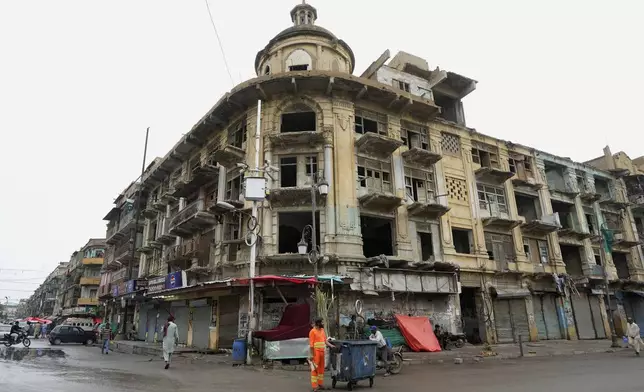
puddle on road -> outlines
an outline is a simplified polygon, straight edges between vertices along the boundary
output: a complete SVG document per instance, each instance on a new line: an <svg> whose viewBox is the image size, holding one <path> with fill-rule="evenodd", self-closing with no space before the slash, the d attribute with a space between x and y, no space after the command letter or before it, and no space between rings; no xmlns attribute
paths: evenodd
<svg viewBox="0 0 644 392"><path fill-rule="evenodd" d="M43 348L27 348L5 347L0 347L0 359L17 361L32 360L43 357L56 358L64 358L65 354L63 350L59 349Z"/></svg>

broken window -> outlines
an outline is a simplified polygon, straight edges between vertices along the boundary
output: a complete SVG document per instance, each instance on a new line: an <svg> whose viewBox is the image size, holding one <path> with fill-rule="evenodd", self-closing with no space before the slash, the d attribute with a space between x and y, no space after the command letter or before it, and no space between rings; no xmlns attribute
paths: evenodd
<svg viewBox="0 0 644 392"><path fill-rule="evenodd" d="M392 192L391 175L391 165L390 163L362 157L359 156L357 170L360 187L366 188L371 191L382 192Z"/></svg>
<svg viewBox="0 0 644 392"><path fill-rule="evenodd" d="M307 177L312 178L312 181L317 181L318 168L317 163L317 157L315 156L306 156L305 159L305 172Z"/></svg>
<svg viewBox="0 0 644 392"><path fill-rule="evenodd" d="M433 100L433 94L431 90L419 86L417 87L418 93L421 97L426 99Z"/></svg>
<svg viewBox="0 0 644 392"><path fill-rule="evenodd" d="M472 254L472 246L473 242L472 237L472 230L452 228L452 235L454 243L455 251L462 254Z"/></svg>
<svg viewBox="0 0 644 392"><path fill-rule="evenodd" d="M297 157L293 156L294 157L284 157L280 158L280 187L293 187L297 186Z"/></svg>
<svg viewBox="0 0 644 392"><path fill-rule="evenodd" d="M393 220L373 217L372 216L360 215L363 246L363 250L364 256L368 258L381 255L388 255L390 256L394 254L393 241L394 241L393 230Z"/></svg>
<svg viewBox="0 0 644 392"><path fill-rule="evenodd" d="M271 69L269 65L266 65L264 69L264 75L270 75L270 73Z"/></svg>
<svg viewBox="0 0 644 392"><path fill-rule="evenodd" d="M401 139L406 146L411 149L414 148L418 148L424 150L429 150L428 128L407 122L402 120L401 125Z"/></svg>
<svg viewBox="0 0 644 392"><path fill-rule="evenodd" d="M426 261L431 259L433 255L433 248L432 237L431 233L422 232L418 232L418 241L419 249L421 256L421 261Z"/></svg>
<svg viewBox="0 0 644 392"><path fill-rule="evenodd" d="M395 79L393 79L392 82L393 87L403 90L407 92L410 92L410 84L407 82Z"/></svg>
<svg viewBox="0 0 644 392"><path fill-rule="evenodd" d="M310 210L309 212L282 212L278 213L278 251L280 254L291 253L298 253L298 244L301 240L306 226L312 224L312 214ZM316 212L316 242L319 247L321 235L319 228L319 212ZM308 243L308 251L311 251L311 233L309 229L306 229L304 240Z"/></svg>
<svg viewBox="0 0 644 392"><path fill-rule="evenodd" d="M516 160L513 158L509 158L508 160L510 173L511 172L516 174L517 172L517 160Z"/></svg>
<svg viewBox="0 0 644 392"><path fill-rule="evenodd" d="M546 164L545 167L546 180L550 189L557 190L566 191L566 186L564 178L564 170L563 166L551 164Z"/></svg>
<svg viewBox="0 0 644 392"><path fill-rule="evenodd" d="M578 188L581 192L586 192L588 189L586 177L584 173L580 171L576 171L576 180Z"/></svg>
<svg viewBox="0 0 644 392"><path fill-rule="evenodd" d="M500 167L498 155L494 147L480 143L477 143L472 149L472 158L473 162L478 164L484 167L489 167L499 169Z"/></svg>
<svg viewBox="0 0 644 392"><path fill-rule="evenodd" d="M603 211L603 213L604 219L606 223L606 227L610 230L620 232L622 231L621 217L618 213L614 213L606 211Z"/></svg>
<svg viewBox="0 0 644 392"><path fill-rule="evenodd" d="M488 210L491 214L497 207L499 212L504 213L508 213L508 208L504 189L497 187L481 184L477 184L478 196L480 209Z"/></svg>
<svg viewBox="0 0 644 392"><path fill-rule="evenodd" d="M531 261L532 259L532 254L531 250L530 241L529 239L524 237L523 240L523 248L524 252L526 255L527 259Z"/></svg>
<svg viewBox="0 0 644 392"><path fill-rule="evenodd" d="M593 248L593 252L595 263L600 266L602 265L602 263L601 250L598 248Z"/></svg>
<svg viewBox="0 0 644 392"><path fill-rule="evenodd" d="M311 69L312 59L308 52L302 49L296 49L288 55L286 61L289 71L305 71Z"/></svg>
<svg viewBox="0 0 644 392"><path fill-rule="evenodd" d="M355 132L360 134L364 134L369 132L383 135L387 135L387 117L384 115L370 111L362 109L355 109Z"/></svg>
<svg viewBox="0 0 644 392"><path fill-rule="evenodd" d="M232 241L240 239L240 226L241 214L234 214L232 215L227 215L225 219L224 227L224 231L223 235L224 241Z"/></svg>
<svg viewBox="0 0 644 392"><path fill-rule="evenodd" d="M438 116L448 121L459 124L464 125L465 123L462 118L463 117L461 113L462 107L460 100L446 96L446 95L434 93L434 100L437 106L441 107L441 110Z"/></svg>
<svg viewBox="0 0 644 392"><path fill-rule="evenodd" d="M299 104L291 107L284 112L281 117L281 126L280 130L282 133L291 132L311 132L316 131L316 114L306 105Z"/></svg>
<svg viewBox="0 0 644 392"><path fill-rule="evenodd" d="M574 205L553 200L551 200L553 212L558 213L560 218L560 222L563 229L578 230L577 216L575 210Z"/></svg>
<svg viewBox="0 0 644 392"><path fill-rule="evenodd" d="M517 206L518 215L525 217L527 222L533 221L539 219L541 214L538 208L538 202L537 198L536 198L521 194L515 192L515 198Z"/></svg>
<svg viewBox="0 0 644 392"><path fill-rule="evenodd" d="M549 260L548 251L548 245L547 241L542 240L538 240L537 243L539 251L539 258L541 263L544 264L548 264Z"/></svg>
<svg viewBox="0 0 644 392"><path fill-rule="evenodd" d="M596 193L602 196L600 198L605 200L611 198L610 186L608 182L606 180L595 177L595 185Z"/></svg>
<svg viewBox="0 0 644 392"><path fill-rule="evenodd" d="M246 146L247 136L247 122L245 117L238 122L229 128L228 139L228 144L241 149L245 150Z"/></svg>
<svg viewBox="0 0 644 392"><path fill-rule="evenodd" d="M243 174L241 174L237 168L229 170L227 177L226 188L226 201L242 201L242 188Z"/></svg>
<svg viewBox="0 0 644 392"><path fill-rule="evenodd" d="M577 246L560 244L561 253L564 263L566 266L566 271L569 275L574 276L583 276L583 273L581 257L581 252L582 248Z"/></svg>
<svg viewBox="0 0 644 392"><path fill-rule="evenodd" d="M595 222L595 218L593 213L592 212L590 213L586 213L585 216L588 227L591 234L598 234L597 226ZM586 210L586 208L583 209Z"/></svg>
<svg viewBox="0 0 644 392"><path fill-rule="evenodd" d="M407 197L415 202L426 203L434 201L434 195L435 187L434 176L432 172L404 167L405 177L405 185Z"/></svg>
<svg viewBox="0 0 644 392"><path fill-rule="evenodd" d="M486 247L488 254L490 260L496 260L498 263L498 270L506 270L508 267L507 263L512 262L516 260L514 249L512 236L508 235L485 232L484 234Z"/></svg>

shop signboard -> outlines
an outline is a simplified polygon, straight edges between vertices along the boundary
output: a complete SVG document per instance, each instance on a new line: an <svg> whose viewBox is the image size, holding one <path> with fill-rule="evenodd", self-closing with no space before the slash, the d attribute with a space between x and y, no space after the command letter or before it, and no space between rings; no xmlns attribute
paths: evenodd
<svg viewBox="0 0 644 392"><path fill-rule="evenodd" d="M148 293L152 293L161 291L165 289L166 281L166 277L164 277L166 276L149 279L147 283L148 283Z"/></svg>
<svg viewBox="0 0 644 392"><path fill-rule="evenodd" d="M114 297L118 297L119 293L119 286L117 285L113 285L112 290L112 296Z"/></svg>
<svg viewBox="0 0 644 392"><path fill-rule="evenodd" d="M184 287L186 283L187 279L185 271L178 271L170 274L166 276L165 285L165 289L169 290L174 289L178 289Z"/></svg>
<svg viewBox="0 0 644 392"><path fill-rule="evenodd" d="M137 280L128 280L126 284L126 293L132 293L136 291L137 291Z"/></svg>

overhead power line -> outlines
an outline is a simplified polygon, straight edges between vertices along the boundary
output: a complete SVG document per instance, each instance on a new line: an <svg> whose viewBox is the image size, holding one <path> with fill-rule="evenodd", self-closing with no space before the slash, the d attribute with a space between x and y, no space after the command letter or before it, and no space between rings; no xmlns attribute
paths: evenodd
<svg viewBox="0 0 644 392"><path fill-rule="evenodd" d="M204 0L206 5L209 17L214 30L223 59L225 66L233 87L234 87L235 83L232 76L226 57L222 42L220 37L215 23L209 6L208 0Z"/></svg>

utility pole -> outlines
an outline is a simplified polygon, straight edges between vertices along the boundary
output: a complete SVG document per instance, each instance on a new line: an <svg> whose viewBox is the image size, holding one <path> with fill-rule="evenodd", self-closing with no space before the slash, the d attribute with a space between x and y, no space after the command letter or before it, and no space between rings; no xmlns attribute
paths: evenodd
<svg viewBox="0 0 644 392"><path fill-rule="evenodd" d="M249 322L248 329L247 354L246 361L248 365L252 365L252 332L255 327L255 319L254 298L255 292L254 281L256 264L257 248L257 235L256 231L259 225L254 224L254 228L250 233L252 243L250 249L249 272ZM255 145L254 168L255 173L259 173L260 167L259 157L261 125L262 101L257 100L256 128L254 137ZM257 222L258 210L257 200L253 200L251 214L254 223Z"/></svg>
<svg viewBox="0 0 644 392"><path fill-rule="evenodd" d="M317 184L316 171L314 171L313 160L314 159L310 158L311 185L312 209L312 224L311 235L314 271L314 275L317 282L318 276L318 263L317 240L316 218L317 204Z"/></svg>
<svg viewBox="0 0 644 392"><path fill-rule="evenodd" d="M608 252L612 244L607 243L605 237L604 238L605 232L609 229L602 227L600 238L600 259L602 264L603 270L605 289L605 293L608 307L607 314L611 331L611 348L619 348L620 346L618 342L615 328L610 296L609 289L609 279L607 267L606 262L606 258L603 252Z"/></svg>
<svg viewBox="0 0 644 392"><path fill-rule="evenodd" d="M138 226L140 217L141 203L143 188L142 180L145 170L147 150L149 134L149 127L147 127L146 132L141 171L141 174L139 178L139 183L136 200L135 201L135 212L134 225L131 230L130 241L131 258L128 265L126 282L133 279L133 267L136 254L136 239L138 231ZM128 309L127 302L124 311L124 318L122 326L122 332L125 336L127 333L127 329Z"/></svg>

